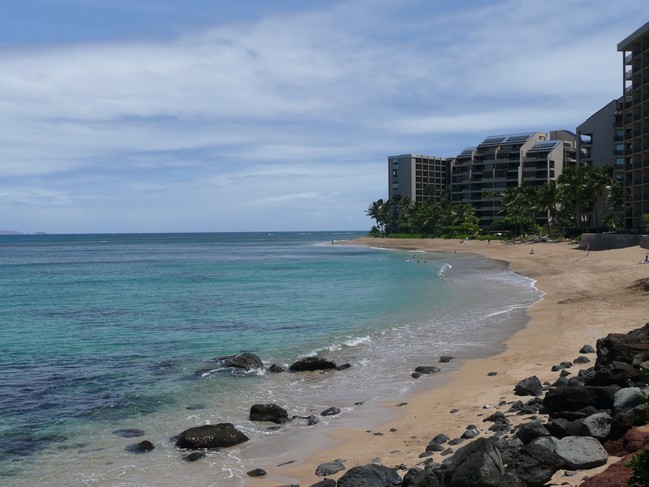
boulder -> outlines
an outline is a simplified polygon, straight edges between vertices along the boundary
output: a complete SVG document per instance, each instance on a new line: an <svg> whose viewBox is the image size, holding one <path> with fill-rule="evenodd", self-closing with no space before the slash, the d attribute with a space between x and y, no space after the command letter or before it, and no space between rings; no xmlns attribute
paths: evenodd
<svg viewBox="0 0 649 487"><path fill-rule="evenodd" d="M540 437L550 436L549 432L544 425L537 421L531 421L533 422L523 423L517 427L515 437L521 440L524 445L528 444Z"/></svg>
<svg viewBox="0 0 649 487"><path fill-rule="evenodd" d="M404 475L401 487L439 487L439 482L433 472L428 468L423 469L416 467L412 468Z"/></svg>
<svg viewBox="0 0 649 487"><path fill-rule="evenodd" d="M615 361L625 362L629 364L637 363L641 363L649 359L649 322L641 328L633 330L626 334L610 334L603 338L598 339L596 344L597 354L598 355L596 363L598 368L606 366Z"/></svg>
<svg viewBox="0 0 649 487"><path fill-rule="evenodd" d="M557 441L554 452L563 459L566 468L574 470L583 470L597 467L606 464L608 458L608 454L597 439L590 437L586 437L568 436Z"/></svg>
<svg viewBox="0 0 649 487"><path fill-rule="evenodd" d="M292 364L289 368L290 371L295 372L309 371L326 370L335 369L336 365L335 363L325 359L318 357L306 357L306 358L299 360Z"/></svg>
<svg viewBox="0 0 649 487"><path fill-rule="evenodd" d="M341 459L337 459L333 461L321 464L317 467L315 472L316 476L329 476L346 469Z"/></svg>
<svg viewBox="0 0 649 487"><path fill-rule="evenodd" d="M447 485L455 487L479 487L499 486L505 472L501 456L493 441L485 438L480 438L459 449L446 466L443 485Z"/></svg>
<svg viewBox="0 0 649 487"><path fill-rule="evenodd" d="M219 363L222 367L239 368L246 370L261 368L263 368L263 362L256 354L250 353L242 353L244 354L217 357L215 361Z"/></svg>
<svg viewBox="0 0 649 487"><path fill-rule="evenodd" d="M376 464L368 464L354 467L347 471L337 482L337 487L394 487L401 486L401 479L395 468L391 468Z"/></svg>
<svg viewBox="0 0 649 487"><path fill-rule="evenodd" d="M311 485L310 487L336 487L336 481L332 479L324 479L321 481Z"/></svg>
<svg viewBox="0 0 649 487"><path fill-rule="evenodd" d="M443 444L447 443L450 439L451 438L447 435L443 434L437 434L433 439L432 441L439 444Z"/></svg>
<svg viewBox="0 0 649 487"><path fill-rule="evenodd" d="M514 475L531 487L540 487L550 480L556 471L563 467L564 463L563 459L550 450L543 446L532 443L521 448L511 461L510 469Z"/></svg>
<svg viewBox="0 0 649 487"><path fill-rule="evenodd" d="M285 371L286 369L283 367L277 364L272 364L268 369L269 372L274 373L280 373Z"/></svg>
<svg viewBox="0 0 649 487"><path fill-rule="evenodd" d="M541 396L543 387L537 376L532 376L527 378L520 381L515 387L514 391L515 395L522 396Z"/></svg>
<svg viewBox="0 0 649 487"><path fill-rule="evenodd" d="M603 367L599 367L591 377L585 381L585 385L596 386L618 385L624 387L641 379L639 369L628 363L619 361L614 361Z"/></svg>
<svg viewBox="0 0 649 487"><path fill-rule="evenodd" d="M455 358L456 357L450 356L442 356L439 358L439 362L442 363L447 363L451 361L451 360Z"/></svg>
<svg viewBox="0 0 649 487"><path fill-rule="evenodd" d="M331 407L321 412L321 416L332 416L340 414L341 412L340 408L336 407Z"/></svg>
<svg viewBox="0 0 649 487"><path fill-rule="evenodd" d="M415 372L424 375L438 373L442 371L442 369L438 367L434 366L419 366L415 368Z"/></svg>
<svg viewBox="0 0 649 487"><path fill-rule="evenodd" d="M579 436L583 422L583 419L579 419L571 421L564 418L556 418L550 420L545 426L548 431L552 436L560 439L567 436Z"/></svg>
<svg viewBox="0 0 649 487"><path fill-rule="evenodd" d="M615 393L613 408L614 413L631 410L639 406L644 406L647 401L645 392L640 387L630 387L621 389Z"/></svg>
<svg viewBox="0 0 649 487"><path fill-rule="evenodd" d="M582 356L577 357L573 362L575 364L583 364L591 362L591 360L587 357L582 355Z"/></svg>
<svg viewBox="0 0 649 487"><path fill-rule="evenodd" d="M275 404L256 404L251 407L250 414L250 421L272 422L278 424L283 424L289 420L287 411L281 407Z"/></svg>
<svg viewBox="0 0 649 487"><path fill-rule="evenodd" d="M182 432L175 443L178 448L189 449L207 449L227 447L233 446L249 440L247 436L238 430L230 423L222 423L214 425L207 425L190 428Z"/></svg>
<svg viewBox="0 0 649 487"><path fill-rule="evenodd" d="M517 455L519 451L523 446L522 442L516 438L498 438L493 441L501 456L502 461L504 465L511 465L513 458Z"/></svg>
<svg viewBox="0 0 649 487"><path fill-rule="evenodd" d="M614 414L611 424L611 431L608 440L616 440L624 436L628 430L632 428L636 422L635 409L629 412L625 411L618 412ZM646 416L642 420L643 425L646 417Z"/></svg>
<svg viewBox="0 0 649 487"><path fill-rule="evenodd" d="M603 412L601 413L597 413L587 417L583 421L581 429L581 435L595 438L599 440L603 440L608 437L611 431L612 416L607 413Z"/></svg>
<svg viewBox="0 0 649 487"><path fill-rule="evenodd" d="M426 452L440 452L444 450L445 449L443 445L435 442L436 441L433 441L429 442L425 449Z"/></svg>
<svg viewBox="0 0 649 487"><path fill-rule="evenodd" d="M543 400L544 409L549 413L552 418L563 417L569 417L564 412L575 412L591 406L598 410L603 410L612 409L615 393L619 390L619 386L607 386L603 387L589 386L576 386L572 387L562 387L551 389L547 392Z"/></svg>

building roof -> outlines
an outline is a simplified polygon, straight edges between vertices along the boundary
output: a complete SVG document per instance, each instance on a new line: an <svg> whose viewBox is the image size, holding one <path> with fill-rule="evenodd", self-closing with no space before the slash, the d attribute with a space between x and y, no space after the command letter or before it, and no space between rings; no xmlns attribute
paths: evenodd
<svg viewBox="0 0 649 487"><path fill-rule="evenodd" d="M476 148L475 146L471 147L468 147L463 150L457 157L471 157Z"/></svg>
<svg viewBox="0 0 649 487"><path fill-rule="evenodd" d="M484 141L478 145L478 148L495 147L503 145L514 144L523 144L533 136L537 132L531 132L527 133L513 134L506 135L490 136L484 139Z"/></svg>
<svg viewBox="0 0 649 487"><path fill-rule="evenodd" d="M621 51L628 50L631 44L649 32L649 21L635 31L617 45L617 51Z"/></svg>
<svg viewBox="0 0 649 487"><path fill-rule="evenodd" d="M553 140L551 141L544 141L538 142L531 147L527 152L527 154L534 153L550 152L560 144L564 142L561 140Z"/></svg>

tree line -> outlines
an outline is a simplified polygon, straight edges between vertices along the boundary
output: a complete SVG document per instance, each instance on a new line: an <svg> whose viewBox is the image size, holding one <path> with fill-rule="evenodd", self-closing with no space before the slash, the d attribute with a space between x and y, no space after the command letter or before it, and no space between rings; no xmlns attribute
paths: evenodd
<svg viewBox="0 0 649 487"><path fill-rule="evenodd" d="M492 225L488 228L481 228L473 206L467 203L451 203L448 193L435 201L431 198L420 202L414 202L407 198L399 195L387 200L380 199L371 203L365 213L376 222L370 233L376 235L404 234L437 237L476 237L483 231L504 232L512 235L535 234L546 234L550 236L570 236L588 229L615 231L623 227L624 197L622 183L614 178L613 164L609 164L600 168L570 166L565 168L557 180L549 180L538 186L520 186L508 188L499 195L492 191L485 191L482 195L482 200L493 203L493 199L500 196L501 208L492 215ZM427 196L432 196L430 188L426 188ZM547 221L546 225L540 226L538 221Z"/></svg>

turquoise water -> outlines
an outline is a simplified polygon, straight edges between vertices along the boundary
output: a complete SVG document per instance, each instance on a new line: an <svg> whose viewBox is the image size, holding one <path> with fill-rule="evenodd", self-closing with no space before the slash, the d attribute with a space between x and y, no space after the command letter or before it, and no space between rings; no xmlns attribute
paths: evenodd
<svg viewBox="0 0 649 487"><path fill-rule="evenodd" d="M169 438L188 427L209 422L233 422L251 437L251 444L276 441L277 435L295 435L307 426L291 424L269 434L267 427L247 421L248 408L256 402L278 402L295 415L307 415L331 405L354 410L354 402L373 402L400 395L412 387L411 371L416 365L431 364L442 354L469 356L495 350L505 337L524 322L524 309L540 298L531 281L508 271L500 264L470 255L404 253L351 245L331 245L332 240L349 240L360 233L293 233L0 236L0 475L4 485L178 485L240 485L246 465L246 447L208 455L209 475L200 473L202 467L185 463ZM268 374L261 370L242 375L218 368L211 358L244 352L257 353L267 366L274 363L286 366L298 358L318 353L340 363L351 363L351 369L317 377L294 374ZM146 455L135 455L126 448L143 438L153 441L157 449ZM143 428L147 437L133 440L112 433L123 428Z"/></svg>

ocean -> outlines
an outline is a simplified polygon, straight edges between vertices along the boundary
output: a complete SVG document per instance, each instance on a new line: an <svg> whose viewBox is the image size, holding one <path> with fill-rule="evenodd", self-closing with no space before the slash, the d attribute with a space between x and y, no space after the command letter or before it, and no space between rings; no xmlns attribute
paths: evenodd
<svg viewBox="0 0 649 487"><path fill-rule="evenodd" d="M248 470L300 459L328 428L384 420L380 402L403 399L419 383L432 378L412 379L411 374L417 365L437 365L449 371L464 359L497 352L509 335L526 323L525 310L542 296L531 280L510 271L503 264L470 254L400 252L354 245L332 245L333 241L349 240L364 235L358 232L281 233L132 234L0 236L0 484L4 486L242 486ZM196 463L181 460L187 453L174 447L173 437L191 426L231 422L251 439L240 446L211 452ZM270 373L260 369L246 373L220 368L213 358L245 352L257 353L266 367L275 364L286 367L299 358L317 354L351 368L327 373ZM292 416L319 416L316 426L299 419L276 428L248 421L250 407L257 403L277 403ZM156 448L148 453L135 453L132 446L142 440L150 440ZM335 417L321 417L319 412L334 405L343 411ZM437 363L441 354L458 357L446 365Z"/></svg>

